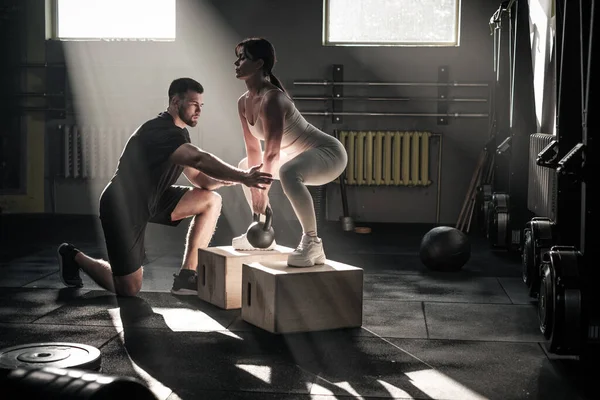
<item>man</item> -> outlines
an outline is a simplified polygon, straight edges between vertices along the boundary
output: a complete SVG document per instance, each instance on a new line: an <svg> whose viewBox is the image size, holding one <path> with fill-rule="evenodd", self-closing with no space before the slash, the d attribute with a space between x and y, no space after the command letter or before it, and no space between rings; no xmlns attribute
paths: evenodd
<svg viewBox="0 0 600 400"><path fill-rule="evenodd" d="M71 287L83 287L80 270L84 271L100 286L120 296L136 296L142 287L145 230L148 222L176 226L183 218L191 217L182 265L174 280L171 292L175 294L197 295L197 263L198 249L207 247L214 232L221 210L221 198L214 190L225 185L240 183L255 188L264 189L264 185L272 182L271 174L260 172L261 164L245 170L233 167L211 154L191 144L189 133L186 126L196 127L203 104L203 86L191 78L180 78L173 81L168 90L169 104L168 109L142 125L129 139L121 155L115 174L104 190L100 198L99 213L104 233L109 262L89 257L71 244L63 243L58 249L60 276L64 284ZM182 172L195 187L190 187L174 185Z"/></svg>

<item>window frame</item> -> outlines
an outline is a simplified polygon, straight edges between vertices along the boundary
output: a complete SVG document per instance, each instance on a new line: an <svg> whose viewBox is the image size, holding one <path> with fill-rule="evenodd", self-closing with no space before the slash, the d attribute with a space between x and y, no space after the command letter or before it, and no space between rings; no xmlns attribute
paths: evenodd
<svg viewBox="0 0 600 400"><path fill-rule="evenodd" d="M329 18L328 7L330 0L323 0L323 8L322 45L329 47L342 46L349 47L445 47L460 47L461 13L461 4L462 0L456 0L455 20L454 29L455 41L449 42L408 42L404 41L400 42L345 42L328 40L329 34Z"/></svg>
<svg viewBox="0 0 600 400"><path fill-rule="evenodd" d="M175 42L177 39L177 11L176 12L175 30L176 30L174 38L110 38L74 37L75 38L67 37L64 38L59 36L58 5L58 0L45 0L45 6L46 10L45 15L45 34L46 40L65 41L65 42L74 41L78 41L82 42L87 41L120 41L143 42ZM175 6L177 10L177 1L175 1Z"/></svg>

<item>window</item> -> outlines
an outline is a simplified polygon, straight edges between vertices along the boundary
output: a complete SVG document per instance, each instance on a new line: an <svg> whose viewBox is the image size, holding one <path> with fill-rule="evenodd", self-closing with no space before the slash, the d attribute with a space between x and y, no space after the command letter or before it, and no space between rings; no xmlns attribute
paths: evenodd
<svg viewBox="0 0 600 400"><path fill-rule="evenodd" d="M323 44L333 46L459 46L460 0L324 0L324 14Z"/></svg>
<svg viewBox="0 0 600 400"><path fill-rule="evenodd" d="M55 0L54 6L53 25L54 31L52 37L61 40L160 40L173 41L176 36L176 0Z"/></svg>

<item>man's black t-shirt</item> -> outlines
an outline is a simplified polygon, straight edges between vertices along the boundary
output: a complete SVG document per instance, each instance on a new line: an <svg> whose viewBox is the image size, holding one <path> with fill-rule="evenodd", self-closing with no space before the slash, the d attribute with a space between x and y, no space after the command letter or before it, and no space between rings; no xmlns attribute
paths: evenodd
<svg viewBox="0 0 600 400"><path fill-rule="evenodd" d="M171 115L166 112L161 112L157 117L146 122L129 138L119 160L115 174L103 192L99 215L109 213L120 218L125 218L134 223L142 223L147 221L158 211L157 207L160 198L166 190L177 181L183 171L183 167L168 161L171 154L180 146L191 141L188 130L176 126Z"/></svg>

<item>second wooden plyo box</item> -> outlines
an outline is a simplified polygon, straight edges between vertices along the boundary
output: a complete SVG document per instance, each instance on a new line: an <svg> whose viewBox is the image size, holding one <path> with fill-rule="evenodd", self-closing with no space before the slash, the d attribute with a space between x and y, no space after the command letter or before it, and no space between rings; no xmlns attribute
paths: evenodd
<svg viewBox="0 0 600 400"><path fill-rule="evenodd" d="M198 250L198 297L207 302L224 309L241 309L242 275L242 264L263 261L287 261L288 256L294 249L278 245L272 250L236 250L231 246L217 246Z"/></svg>
<svg viewBox="0 0 600 400"><path fill-rule="evenodd" d="M302 268L289 267L286 261L272 261L268 260L242 265L242 302L241 316L244 321L275 334L305 332L349 328L357 328L362 326L363 306L363 269L358 267L330 260L323 264Z"/></svg>

